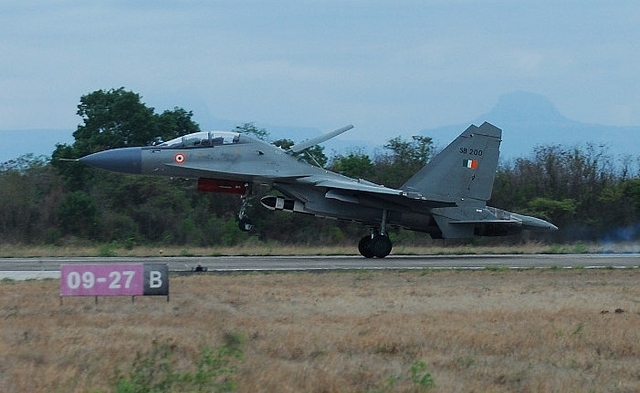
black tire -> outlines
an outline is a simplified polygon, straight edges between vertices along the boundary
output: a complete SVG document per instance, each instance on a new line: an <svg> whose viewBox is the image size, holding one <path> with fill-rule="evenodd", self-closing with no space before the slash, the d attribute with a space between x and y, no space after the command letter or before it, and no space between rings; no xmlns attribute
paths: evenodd
<svg viewBox="0 0 640 393"><path fill-rule="evenodd" d="M252 220L247 217L244 217L239 220L238 225L239 229L242 231L247 232L251 231L253 229L253 225Z"/></svg>
<svg viewBox="0 0 640 393"><path fill-rule="evenodd" d="M366 258L372 258L375 256L373 252L370 247L372 239L371 236L365 236L360 240L358 245L358 249L362 256Z"/></svg>
<svg viewBox="0 0 640 393"><path fill-rule="evenodd" d="M389 255L392 249L392 243L388 236L384 235L375 235L369 244L369 248L375 257L379 258L383 258Z"/></svg>

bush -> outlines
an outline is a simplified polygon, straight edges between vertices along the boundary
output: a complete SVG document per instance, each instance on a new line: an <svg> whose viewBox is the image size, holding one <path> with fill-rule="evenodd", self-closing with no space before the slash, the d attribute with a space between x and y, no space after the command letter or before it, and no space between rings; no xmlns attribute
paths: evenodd
<svg viewBox="0 0 640 393"><path fill-rule="evenodd" d="M150 393L173 392L230 392L235 390L236 385L232 378L233 374L237 371L237 365L244 358L240 347L244 342L241 335L230 333L225 338L225 343L217 348L203 347L196 359L188 359L188 365L186 370L177 370L176 364L185 362L184 352L180 352L176 344L153 342L152 347L148 352L137 354L129 372L125 374L120 371L116 371L115 386L115 393Z"/></svg>

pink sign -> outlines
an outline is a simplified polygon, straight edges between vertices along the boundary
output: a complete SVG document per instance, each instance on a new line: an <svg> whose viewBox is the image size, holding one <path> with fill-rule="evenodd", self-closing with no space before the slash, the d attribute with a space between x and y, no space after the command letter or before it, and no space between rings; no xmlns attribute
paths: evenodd
<svg viewBox="0 0 640 393"><path fill-rule="evenodd" d="M144 269L143 264L94 264L74 265L61 265L60 296L136 296L143 295L144 289Z"/></svg>

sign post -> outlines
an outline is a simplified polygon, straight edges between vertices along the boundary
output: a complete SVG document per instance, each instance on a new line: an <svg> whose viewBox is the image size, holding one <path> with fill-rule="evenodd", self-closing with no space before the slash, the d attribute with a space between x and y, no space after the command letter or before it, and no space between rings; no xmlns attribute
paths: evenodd
<svg viewBox="0 0 640 393"><path fill-rule="evenodd" d="M166 296L169 302L169 285L168 266L164 264L66 264L61 266L60 297L69 296L95 296L97 301L98 296L148 296Z"/></svg>

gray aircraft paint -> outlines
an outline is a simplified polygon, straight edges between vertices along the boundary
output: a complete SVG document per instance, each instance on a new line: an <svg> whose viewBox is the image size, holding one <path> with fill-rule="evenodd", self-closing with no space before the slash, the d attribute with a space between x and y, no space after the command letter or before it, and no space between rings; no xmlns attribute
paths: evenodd
<svg viewBox="0 0 640 393"><path fill-rule="evenodd" d="M294 154L346 131L353 126L346 126L325 135L294 146L287 151L251 136L232 132L201 132L183 136L156 146L112 149L82 157L79 161L88 165L111 171L144 175L194 178L212 181L214 192L218 186L218 192L242 192L243 205L239 214L240 228L245 230L253 227L245 212L254 184L266 185L279 191L283 196L267 196L262 199L262 205L269 209L356 221L371 226L371 233L360 240L359 250L366 257L384 257L390 253L392 245L386 233L388 227L398 227L425 232L436 238L459 238L513 234L523 230L553 231L557 229L554 225L543 220L486 206L491 194L497 168L502 130L486 122L479 127L472 125L397 190L360 179L353 179L309 164L297 158ZM218 185L219 181L231 183Z"/></svg>

